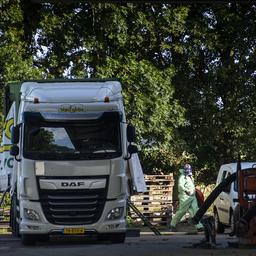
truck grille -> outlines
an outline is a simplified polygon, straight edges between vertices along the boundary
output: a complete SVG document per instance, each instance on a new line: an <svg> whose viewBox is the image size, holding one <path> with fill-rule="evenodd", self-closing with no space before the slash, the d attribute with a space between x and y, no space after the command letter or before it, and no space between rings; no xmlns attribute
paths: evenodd
<svg viewBox="0 0 256 256"><path fill-rule="evenodd" d="M91 224L97 222L101 216L103 211L106 199L106 189L80 189L52 190L40 189L40 199L42 208L46 218L49 222L53 224L66 225L78 225Z"/></svg>

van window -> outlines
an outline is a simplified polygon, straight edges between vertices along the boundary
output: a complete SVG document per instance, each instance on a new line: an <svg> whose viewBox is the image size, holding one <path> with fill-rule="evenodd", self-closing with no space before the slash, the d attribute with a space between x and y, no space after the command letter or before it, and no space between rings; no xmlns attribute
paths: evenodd
<svg viewBox="0 0 256 256"><path fill-rule="evenodd" d="M223 171L221 178L220 183L225 179L227 171Z"/></svg>
<svg viewBox="0 0 256 256"><path fill-rule="evenodd" d="M231 186L231 182L223 191L227 193L230 193ZM223 178L225 179L231 175L230 171L229 173L228 171L226 177Z"/></svg>
<svg viewBox="0 0 256 256"><path fill-rule="evenodd" d="M238 189L238 181L237 178L234 182L234 191L236 191L237 193Z"/></svg>

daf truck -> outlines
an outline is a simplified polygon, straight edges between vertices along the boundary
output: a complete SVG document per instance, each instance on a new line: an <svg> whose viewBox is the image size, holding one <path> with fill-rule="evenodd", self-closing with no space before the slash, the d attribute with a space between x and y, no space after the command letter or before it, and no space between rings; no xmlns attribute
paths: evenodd
<svg viewBox="0 0 256 256"><path fill-rule="evenodd" d="M11 189L11 218L10 222L13 235L20 236L24 245L33 244L37 241L51 237L61 237L78 236L109 240L113 242L121 243L125 241L126 231L126 212L127 196L129 192L129 160L137 154L137 148L134 143L135 135L135 130L133 126L127 125L123 101L121 83L116 80L99 80L87 79L85 80L54 80L28 81L8 84L5 89L5 109L7 120L12 119L13 127L5 127L5 133L9 135L10 142L2 145L2 151L9 152L11 167L9 184ZM1 162L8 162L7 158Z"/></svg>

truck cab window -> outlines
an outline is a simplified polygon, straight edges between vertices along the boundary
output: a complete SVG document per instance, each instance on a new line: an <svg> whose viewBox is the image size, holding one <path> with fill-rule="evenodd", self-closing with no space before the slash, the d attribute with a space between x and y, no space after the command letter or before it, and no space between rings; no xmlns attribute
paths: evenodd
<svg viewBox="0 0 256 256"><path fill-rule="evenodd" d="M30 159L39 160L63 160L63 158L68 159L82 160L89 159L110 159L121 155L120 124L119 120L115 118L111 118L111 114L104 118L104 114L101 118L83 121L79 120L70 122L56 121L52 122L46 121L34 122L34 121L25 123L25 131L28 136L26 136L24 148L24 156Z"/></svg>
<svg viewBox="0 0 256 256"><path fill-rule="evenodd" d="M29 148L33 151L47 151L66 152L71 152L75 150L75 148L68 135L66 131L63 127L42 127L32 130L29 134L30 139L29 142Z"/></svg>

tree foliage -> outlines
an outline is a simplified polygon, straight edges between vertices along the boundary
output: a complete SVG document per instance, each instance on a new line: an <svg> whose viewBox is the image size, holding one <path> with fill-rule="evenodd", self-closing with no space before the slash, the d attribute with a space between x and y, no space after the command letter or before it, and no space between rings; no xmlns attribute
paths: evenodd
<svg viewBox="0 0 256 256"><path fill-rule="evenodd" d="M231 3L232 4L206 6L192 7L188 15L186 37L183 46L184 54L179 54L175 56L174 64L177 69L175 81L176 91L176 97L180 99L183 107L187 110L186 114L187 124L181 131L182 137L186 140L197 159L196 164L198 169L203 171L200 177L202 181L207 180L203 174L209 174L209 183L212 179L210 174L217 170L221 164L236 161L239 153L244 160L255 160L255 131L254 126L255 120L253 100L255 96L255 23L255 6Z"/></svg>
<svg viewBox="0 0 256 256"><path fill-rule="evenodd" d="M141 148L140 156L146 172L158 171L167 172L173 171L186 161L190 161L195 168L198 179L207 183L214 181L217 170L220 164L236 160L238 153L246 160L255 158L255 77L255 15L256 9L253 4L232 3L214 4L157 4L129 3L115 4L80 2L69 5L57 4L36 4L26 0L0 0L0 78L3 82L36 78L53 78L118 77L123 84L125 104L128 120L136 126L138 133L138 142Z"/></svg>

